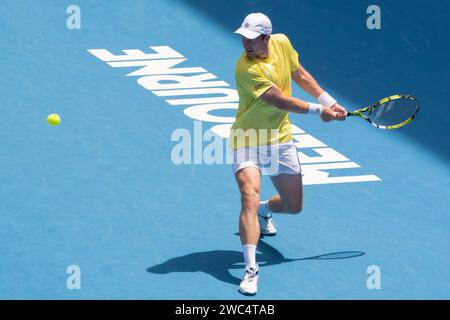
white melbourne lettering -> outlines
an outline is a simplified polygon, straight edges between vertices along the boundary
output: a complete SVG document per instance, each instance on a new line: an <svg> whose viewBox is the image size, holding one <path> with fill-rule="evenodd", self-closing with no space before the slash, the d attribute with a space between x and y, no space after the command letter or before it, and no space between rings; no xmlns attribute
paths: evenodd
<svg viewBox="0 0 450 320"><path fill-rule="evenodd" d="M236 89L226 88L231 86L224 81L217 80L217 76L200 67L177 67L188 59L181 54L168 46L152 46L153 53L146 53L140 50L122 50L123 54L116 55L105 49L90 49L86 51L115 68L128 67L141 67L126 76L138 76L137 83L144 88L159 97L171 97L165 102L174 106L186 106L184 113L187 117L207 123L212 123L211 131L219 137L228 140L231 126L234 121L234 117L217 116L209 113L214 110L231 109L237 109L239 98ZM304 176L304 185L310 185L357 182L380 181L376 175L335 175L331 176L329 171L336 170L356 169L361 167L343 155L295 125L292 125L293 139L296 145ZM204 163L202 159L194 158L194 164ZM310 155L313 151L316 156L309 156L305 154L306 150ZM185 155L184 160L188 161L191 155ZM172 136L172 141L176 141L180 137ZM202 134L194 132L194 145L196 142L195 135ZM191 144L191 140L186 139L187 143ZM181 150L175 149L171 152L177 152ZM184 99L183 96L191 96ZM211 136L205 139L210 140Z"/></svg>

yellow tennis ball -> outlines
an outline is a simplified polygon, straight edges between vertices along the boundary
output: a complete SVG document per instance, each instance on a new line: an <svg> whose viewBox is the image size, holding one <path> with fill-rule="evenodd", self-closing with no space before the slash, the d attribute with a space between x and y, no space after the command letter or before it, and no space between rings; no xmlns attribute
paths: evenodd
<svg viewBox="0 0 450 320"><path fill-rule="evenodd" d="M50 114L47 119L48 123L53 126L59 125L61 121L61 119L59 115L57 114Z"/></svg>

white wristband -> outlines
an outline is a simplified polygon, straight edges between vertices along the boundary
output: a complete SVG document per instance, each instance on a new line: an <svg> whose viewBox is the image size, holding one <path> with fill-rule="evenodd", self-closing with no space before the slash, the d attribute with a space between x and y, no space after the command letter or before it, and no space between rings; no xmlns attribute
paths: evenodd
<svg viewBox="0 0 450 320"><path fill-rule="evenodd" d="M323 106L327 107L331 107L338 102L333 98L326 92L325 92L321 94L318 99L317 99L319 103Z"/></svg>
<svg viewBox="0 0 450 320"><path fill-rule="evenodd" d="M319 115L321 114L323 110L323 106L321 104L309 103L308 104L309 108L307 114L314 114Z"/></svg>

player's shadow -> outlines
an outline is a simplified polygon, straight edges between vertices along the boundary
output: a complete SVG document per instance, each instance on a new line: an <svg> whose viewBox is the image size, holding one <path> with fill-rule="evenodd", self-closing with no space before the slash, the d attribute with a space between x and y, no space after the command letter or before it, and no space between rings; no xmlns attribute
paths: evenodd
<svg viewBox="0 0 450 320"><path fill-rule="evenodd" d="M174 272L204 272L221 281L236 285L240 283L241 279L234 277L229 271L233 269L243 269L243 256L242 252L227 250L216 250L210 251L193 253L178 257L173 258L161 263L148 268L147 272L158 274L166 274ZM258 249L262 253L257 253L256 259L260 267L268 266L296 261L307 260L324 260L345 259L352 258L364 255L365 253L361 251L349 251L329 253L309 257L299 258L286 258L279 251L262 240L259 240Z"/></svg>

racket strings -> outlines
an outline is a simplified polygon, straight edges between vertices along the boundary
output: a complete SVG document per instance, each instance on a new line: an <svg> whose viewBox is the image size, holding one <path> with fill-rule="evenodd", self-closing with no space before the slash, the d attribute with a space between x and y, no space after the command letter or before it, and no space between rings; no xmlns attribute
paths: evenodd
<svg viewBox="0 0 450 320"><path fill-rule="evenodd" d="M417 104L414 100L407 98L402 98L398 99L392 100L386 102L379 105L375 108L368 110L367 116L372 123L383 126L391 126L403 123L405 121L413 117L416 113L418 108Z"/></svg>

